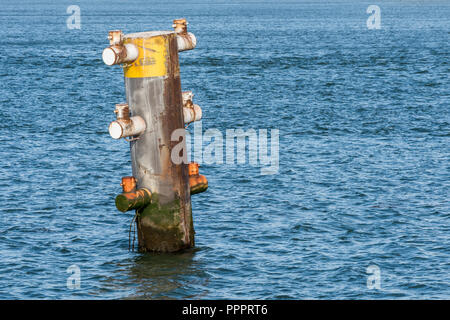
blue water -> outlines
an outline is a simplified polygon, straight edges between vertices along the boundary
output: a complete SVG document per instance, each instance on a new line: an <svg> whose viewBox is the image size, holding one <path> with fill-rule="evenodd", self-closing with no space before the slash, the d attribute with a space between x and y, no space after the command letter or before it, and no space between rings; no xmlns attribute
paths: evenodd
<svg viewBox="0 0 450 320"><path fill-rule="evenodd" d="M449 69L450 2L424 1L245 2L201 3L137 1L2 1L0 13L0 142L0 193L2 198L0 221L0 299L123 299L235 298L276 299L389 299L450 298L450 201L450 154ZM107 30L118 29L128 32L171 29L171 19L186 17L199 42L195 50L180 54L182 86L195 92L195 101L203 107L203 129L280 129L279 174L260 175L260 168L245 164L203 165L200 172L209 178L209 191L192 197L197 249L177 255L142 254L128 251L128 230L133 214L117 212L113 197L120 192L120 178L131 173L128 143L111 139L106 129L114 117L114 105L125 100L123 77L120 67L105 67L100 54L107 45ZM73 3L81 7L81 30L68 30L66 8ZM381 30L368 30L366 8L373 3L381 7ZM66 284L71 264L81 268L80 289L69 289ZM367 266L379 267L381 289L368 289Z"/></svg>

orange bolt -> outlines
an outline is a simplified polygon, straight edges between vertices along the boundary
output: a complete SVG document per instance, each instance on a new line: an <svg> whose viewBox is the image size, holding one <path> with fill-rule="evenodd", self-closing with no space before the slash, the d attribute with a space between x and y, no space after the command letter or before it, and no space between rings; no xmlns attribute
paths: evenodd
<svg viewBox="0 0 450 320"><path fill-rule="evenodd" d="M198 163L194 162L190 162L192 163L189 163L188 168L189 176L194 176L199 174L199 167Z"/></svg>
<svg viewBox="0 0 450 320"><path fill-rule="evenodd" d="M136 179L132 176L122 177L122 181L121 185L123 189L123 192L126 193L134 191L136 188Z"/></svg>

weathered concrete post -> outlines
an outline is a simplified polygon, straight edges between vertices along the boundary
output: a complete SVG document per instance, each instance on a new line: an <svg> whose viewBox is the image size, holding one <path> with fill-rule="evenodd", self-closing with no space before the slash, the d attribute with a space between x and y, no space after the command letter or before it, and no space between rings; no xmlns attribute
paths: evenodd
<svg viewBox="0 0 450 320"><path fill-rule="evenodd" d="M138 234L139 251L173 252L194 246L194 232L190 196L190 185L188 167L186 163L176 164L171 160L172 148L181 141L171 141L171 135L175 130L184 128L185 120L179 68L178 51L195 48L196 37L186 31L186 20L174 20L175 31L160 31L136 33L124 35L119 31L110 32L110 47L103 51L103 61L108 65L123 63L127 104L132 117L130 117L123 103L115 107L119 118L110 125L110 134L115 138L130 137L130 144L133 176L135 180L131 187L124 182L124 193L116 197L116 207L122 211L136 209L136 219ZM183 143L187 142L182 135Z"/></svg>

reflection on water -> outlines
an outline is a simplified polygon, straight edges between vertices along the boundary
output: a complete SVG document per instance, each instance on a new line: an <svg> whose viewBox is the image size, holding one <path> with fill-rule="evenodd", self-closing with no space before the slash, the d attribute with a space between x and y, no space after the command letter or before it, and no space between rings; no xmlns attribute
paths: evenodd
<svg viewBox="0 0 450 320"><path fill-rule="evenodd" d="M202 267L201 261L196 261L195 257L195 253L202 249L196 248L185 252L173 254L151 254L153 253L138 254L133 258L122 264L115 271L115 273L109 285L113 285L115 291L125 291L129 292L130 288L134 288L133 293L125 298L128 299L172 299L175 297L196 298L200 298L207 293L208 276ZM198 294L192 295L193 291Z"/></svg>

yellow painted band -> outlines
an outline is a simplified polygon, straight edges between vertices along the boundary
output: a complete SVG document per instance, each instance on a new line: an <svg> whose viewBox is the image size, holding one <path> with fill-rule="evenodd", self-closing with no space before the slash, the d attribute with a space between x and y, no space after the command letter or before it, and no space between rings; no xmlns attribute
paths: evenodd
<svg viewBox="0 0 450 320"><path fill-rule="evenodd" d="M138 47L139 53L138 58L133 62L124 67L124 76L128 78L158 77L167 75L166 61L168 54L168 47L167 38L160 36L155 36L148 38L125 38L124 43L130 43L135 45Z"/></svg>

